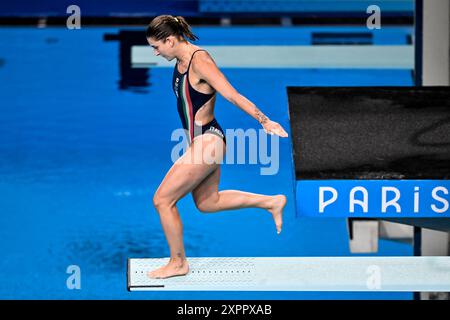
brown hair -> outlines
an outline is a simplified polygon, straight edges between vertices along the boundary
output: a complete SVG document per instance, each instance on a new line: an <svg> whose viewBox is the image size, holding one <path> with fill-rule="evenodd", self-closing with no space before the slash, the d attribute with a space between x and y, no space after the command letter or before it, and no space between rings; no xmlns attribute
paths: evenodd
<svg viewBox="0 0 450 320"><path fill-rule="evenodd" d="M146 33L146 37L149 38L151 37L157 40L161 40L165 41L168 36L180 36L184 39L188 38L193 41L197 40L199 38L193 34L189 25L183 17L179 16L174 17L170 15L160 15L152 20L150 24L147 26Z"/></svg>

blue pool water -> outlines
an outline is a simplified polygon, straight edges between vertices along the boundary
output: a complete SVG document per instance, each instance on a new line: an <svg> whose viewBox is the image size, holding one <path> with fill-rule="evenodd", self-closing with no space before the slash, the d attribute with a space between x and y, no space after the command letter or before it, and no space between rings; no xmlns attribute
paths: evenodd
<svg viewBox="0 0 450 320"><path fill-rule="evenodd" d="M136 257L164 257L169 253L157 214L151 202L154 192L172 163L170 153L175 143L169 139L172 131L180 126L170 85L172 73L171 68L156 68L148 71L148 85L140 88L120 89L121 66L119 41L104 41L104 35L117 33L125 28L90 28L75 31L62 28L0 28L0 247L0 298L7 299L412 299L412 293L228 292L159 292L131 293L126 290L126 259ZM288 198L282 235L277 237L271 216L260 209L247 209L203 215L197 211L190 195L181 200L178 206L184 223L185 243L188 256L350 256L345 219L318 220L296 217L290 139L280 139L280 169L277 175L263 176L259 174L261 165L223 165L219 189L235 189L264 194L285 193ZM234 86L289 132L286 86L341 86L412 85L411 71L407 70L288 69L249 69L231 68L222 70ZM222 44L278 44L281 36L283 44L306 44L311 28L197 28L201 45ZM216 105L216 117L224 128L259 128L257 122L220 97ZM380 240L379 255L412 255L412 246ZM405 35L412 32L407 28L395 28L375 37L378 43L404 44ZM78 265L81 270L81 290L69 290L66 285L68 265Z"/></svg>

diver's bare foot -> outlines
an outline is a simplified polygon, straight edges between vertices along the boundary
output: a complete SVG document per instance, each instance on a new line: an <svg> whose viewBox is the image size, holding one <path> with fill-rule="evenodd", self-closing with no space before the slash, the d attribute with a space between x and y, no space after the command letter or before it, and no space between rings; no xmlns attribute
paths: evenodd
<svg viewBox="0 0 450 320"><path fill-rule="evenodd" d="M282 227L282 220L283 210L286 204L287 200L286 196L282 195L275 195L277 196L273 196L273 198L267 210L272 213L272 214L276 227L278 235L281 231Z"/></svg>
<svg viewBox="0 0 450 320"><path fill-rule="evenodd" d="M176 276L181 276L186 275L189 271L189 267L188 263L186 259L182 260L175 260L177 261L170 260L168 264L162 267L152 271L149 271L147 274L148 277L154 279L163 279Z"/></svg>

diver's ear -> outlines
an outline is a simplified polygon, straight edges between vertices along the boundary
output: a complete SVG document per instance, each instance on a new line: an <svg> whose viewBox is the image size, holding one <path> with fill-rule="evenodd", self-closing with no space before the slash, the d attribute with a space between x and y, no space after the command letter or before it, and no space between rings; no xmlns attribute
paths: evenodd
<svg viewBox="0 0 450 320"><path fill-rule="evenodd" d="M175 38L174 36L170 36L166 38L166 42L168 42L168 43L172 48L175 44Z"/></svg>

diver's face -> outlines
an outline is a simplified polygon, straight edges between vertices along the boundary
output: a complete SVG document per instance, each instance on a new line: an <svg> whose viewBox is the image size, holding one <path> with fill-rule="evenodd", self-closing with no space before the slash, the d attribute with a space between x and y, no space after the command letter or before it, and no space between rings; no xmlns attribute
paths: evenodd
<svg viewBox="0 0 450 320"><path fill-rule="evenodd" d="M173 40L169 38L166 38L166 41L161 40L157 40L153 38L147 38L147 40L149 44L153 49L154 54L157 56L161 56L169 61L173 60L174 59L173 50Z"/></svg>

